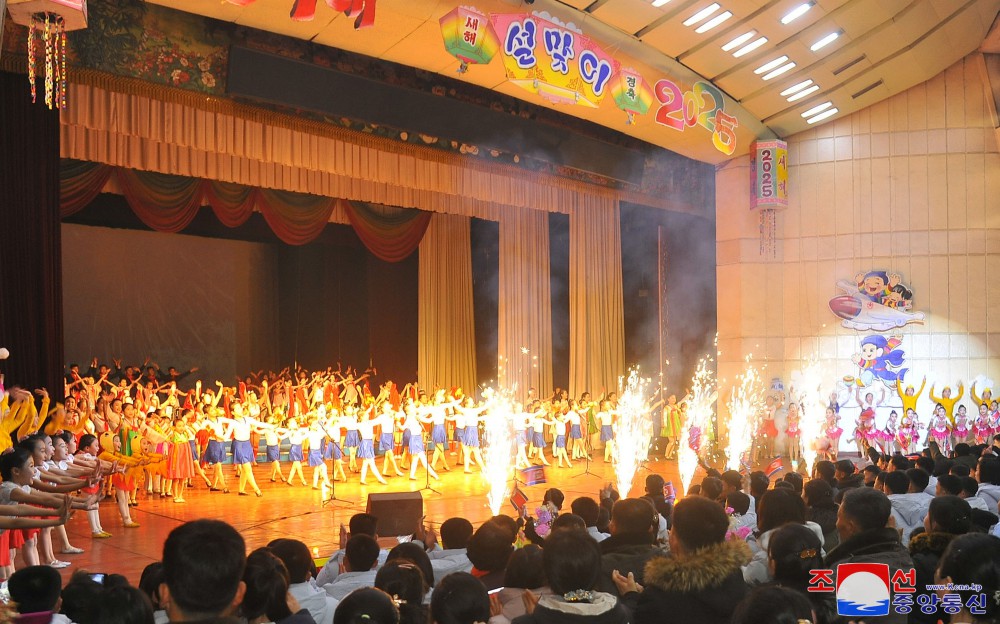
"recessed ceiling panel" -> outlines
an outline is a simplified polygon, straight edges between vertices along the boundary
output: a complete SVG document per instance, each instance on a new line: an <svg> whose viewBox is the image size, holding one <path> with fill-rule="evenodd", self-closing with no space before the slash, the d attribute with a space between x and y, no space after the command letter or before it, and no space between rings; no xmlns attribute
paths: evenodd
<svg viewBox="0 0 1000 624"><path fill-rule="evenodd" d="M616 28L626 34L632 34L637 32L662 16L669 5L662 8L653 7L649 0L611 0L593 11L592 15L597 19Z"/></svg>

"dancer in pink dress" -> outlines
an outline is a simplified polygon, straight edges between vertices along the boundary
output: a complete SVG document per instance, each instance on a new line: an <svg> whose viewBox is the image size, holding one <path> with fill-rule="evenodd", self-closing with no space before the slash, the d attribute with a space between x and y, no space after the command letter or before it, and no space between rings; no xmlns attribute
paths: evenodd
<svg viewBox="0 0 1000 624"><path fill-rule="evenodd" d="M875 411L871 408L866 408L861 413L855 429L855 441L858 447L859 453L862 457L866 456L869 448L878 444L879 435L874 423L875 421Z"/></svg>
<svg viewBox="0 0 1000 624"><path fill-rule="evenodd" d="M953 445L957 445L961 443L969 443L972 437L972 432L968 426L968 420L966 406L960 405L957 409L954 426L952 430L952 439Z"/></svg>
<svg viewBox="0 0 1000 624"><path fill-rule="evenodd" d="M991 444L992 432L989 423L989 413L986 404L980 404L979 409L979 414L976 419L972 428L972 433L976 444Z"/></svg>
<svg viewBox="0 0 1000 624"><path fill-rule="evenodd" d="M790 400L787 410L787 425L786 430L788 455L793 467L797 467L801 454L801 432L799 428L800 416L800 407L798 403Z"/></svg>
<svg viewBox="0 0 1000 624"><path fill-rule="evenodd" d="M830 460L836 462L838 457L840 439L843 433L843 429L839 425L840 418L835 409L829 406L826 411L826 422L825 435L829 442L829 446L827 453Z"/></svg>
<svg viewBox="0 0 1000 624"><path fill-rule="evenodd" d="M932 441L936 442L941 452L947 456L952 451L951 438L951 427L949 426L945 409L940 403L935 407L935 415L928 427L928 441Z"/></svg>
<svg viewBox="0 0 1000 624"><path fill-rule="evenodd" d="M912 453L919 441L919 431L914 424L917 419L915 412L912 408L907 410L902 419L901 424L897 432L897 442L903 454L907 454Z"/></svg>
<svg viewBox="0 0 1000 624"><path fill-rule="evenodd" d="M888 418L885 428L878 432L880 444L883 454L890 455L894 454L897 432L897 425L898 415L896 411L892 410Z"/></svg>

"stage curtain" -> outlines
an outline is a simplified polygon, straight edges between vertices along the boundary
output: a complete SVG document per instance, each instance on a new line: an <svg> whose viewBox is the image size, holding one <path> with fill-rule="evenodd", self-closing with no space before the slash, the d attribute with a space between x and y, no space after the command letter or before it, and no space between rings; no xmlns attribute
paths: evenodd
<svg viewBox="0 0 1000 624"><path fill-rule="evenodd" d="M618 377L624 374L624 323L619 208L616 202L600 201L582 196L570 216L570 394L575 397L588 390L596 397L602 387L616 389Z"/></svg>
<svg viewBox="0 0 1000 624"><path fill-rule="evenodd" d="M356 233L372 254L385 262L398 262L409 256L418 246L426 230L432 213L417 210L386 206L356 201L343 201L342 205Z"/></svg>
<svg viewBox="0 0 1000 624"><path fill-rule="evenodd" d="M126 169L119 169L116 174L123 192L133 211L145 224L156 231L174 233L180 232L187 227L197 214L201 204L202 192L201 180L184 176L173 175Z"/></svg>
<svg viewBox="0 0 1000 624"><path fill-rule="evenodd" d="M60 212L62 217L69 216L81 210L94 200L104 187L114 170L111 166L93 162L69 159L63 159L60 166Z"/></svg>
<svg viewBox="0 0 1000 624"><path fill-rule="evenodd" d="M336 200L328 197L263 188L258 191L257 206L276 235L283 241L292 245L302 245L312 241L319 235L330 221L330 217Z"/></svg>
<svg viewBox="0 0 1000 624"><path fill-rule="evenodd" d="M216 216L223 225L232 228L239 227L249 219L253 212L254 205L257 199L256 189L248 186L211 180L204 180L203 185L204 198L208 203Z"/></svg>
<svg viewBox="0 0 1000 624"><path fill-rule="evenodd" d="M548 217L547 213L526 209L506 211L499 220L498 374L500 385L507 387L517 387L517 396L526 396L528 388L536 387L538 396L548 396L552 390L552 335L550 281L550 251Z"/></svg>
<svg viewBox="0 0 1000 624"><path fill-rule="evenodd" d="M48 109L43 102L32 103L24 75L0 71L0 226L0 346L10 350L10 359L0 361L0 372L5 374L7 388L17 385L29 390L42 387L48 388L54 401L62 398L64 357L63 334L62 254L61 247L59 180L59 111ZM70 271L67 279L74 279Z"/></svg>
<svg viewBox="0 0 1000 624"><path fill-rule="evenodd" d="M470 227L470 217L452 215L434 214L419 246L418 357L418 381L421 386L428 389L459 386L472 395L476 386L476 371Z"/></svg>

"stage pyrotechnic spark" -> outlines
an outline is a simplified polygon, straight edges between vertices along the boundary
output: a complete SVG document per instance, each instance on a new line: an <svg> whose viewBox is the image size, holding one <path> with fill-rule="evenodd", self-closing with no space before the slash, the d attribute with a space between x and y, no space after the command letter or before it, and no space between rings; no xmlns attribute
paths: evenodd
<svg viewBox="0 0 1000 624"><path fill-rule="evenodd" d="M757 423L759 416L765 408L764 397L765 388L759 372L751 362L753 356L746 356L747 367L744 372L736 377L736 384L732 390L731 397L727 405L729 416L728 424L727 469L739 471L743 461L750 448L753 436L757 429Z"/></svg>
<svg viewBox="0 0 1000 624"><path fill-rule="evenodd" d="M482 452L485 467L482 473L488 484L489 490L487 496L489 506L493 515L499 514L501 508L509 493L509 481L515 455L515 436L513 427L514 409L513 391L496 390L492 388L486 388L483 393L487 408L487 417L485 421Z"/></svg>
<svg viewBox="0 0 1000 624"><path fill-rule="evenodd" d="M647 457L652 431L652 421L646 393L649 379L640 377L637 367L630 369L628 376L619 378L618 422L615 436L616 452L614 456L614 462L618 491L623 498L628 497L633 479L641 461Z"/></svg>
<svg viewBox="0 0 1000 624"><path fill-rule="evenodd" d="M789 400L798 400L800 404L800 438L802 445L802 456L805 462L807 473L811 475L817 454L816 443L820 436L824 424L826 407L821 389L822 379L821 366L814 355L808 360L806 365L799 374L797 380L793 379L795 395Z"/></svg>
<svg viewBox="0 0 1000 624"><path fill-rule="evenodd" d="M678 459L680 478L686 495L698 465L699 453L705 438L705 432L712 420L712 406L717 399L717 388L713 372L709 367L710 358L703 358L700 362L692 381L692 388L688 399L687 422L683 423L681 438L678 445Z"/></svg>

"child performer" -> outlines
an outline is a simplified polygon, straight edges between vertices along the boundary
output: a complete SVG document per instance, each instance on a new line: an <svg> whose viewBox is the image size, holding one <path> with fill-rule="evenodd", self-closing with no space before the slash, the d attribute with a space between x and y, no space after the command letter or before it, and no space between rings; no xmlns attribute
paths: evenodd
<svg viewBox="0 0 1000 624"><path fill-rule="evenodd" d="M885 455L892 455L895 449L895 445L897 433L897 427L898 413L893 409L890 413L884 430L880 432L880 445L882 450Z"/></svg>
<svg viewBox="0 0 1000 624"><path fill-rule="evenodd" d="M979 414L976 419L972 430L976 444L991 444L992 431L989 425L989 418L988 407L984 404L979 404Z"/></svg>
<svg viewBox="0 0 1000 624"><path fill-rule="evenodd" d="M389 401L385 401L382 406L382 413L378 418L381 431L379 438L379 446L383 453L383 462L381 471L383 475L388 474L388 468L390 464L397 477L403 475L395 459L394 444L397 418L397 414L393 406Z"/></svg>
<svg viewBox="0 0 1000 624"><path fill-rule="evenodd" d="M563 467L564 460L567 467L572 468L572 464L567 454L566 447L566 437L568 426L568 419L564 416L556 415L551 422L554 428L555 435L554 446L554 460L558 460L557 467Z"/></svg>
<svg viewBox="0 0 1000 624"><path fill-rule="evenodd" d="M949 424L945 407L939 403L935 408L935 416L928 425L928 443L932 440L936 442L942 454L947 457L950 453L952 448L951 441L951 428Z"/></svg>
<svg viewBox="0 0 1000 624"><path fill-rule="evenodd" d="M167 465L167 477L172 481L174 489L173 503L185 503L184 494L185 482L195 475L194 463L189 442L194 436L194 432L190 429L181 416L177 416L174 420L172 430L169 434L169 440L171 444Z"/></svg>
<svg viewBox="0 0 1000 624"><path fill-rule="evenodd" d="M991 388L983 388L981 396L978 396L976 390L976 383L974 381L970 389L970 393L973 400L977 405L983 404L990 405L992 400L992 392ZM959 397L960 400L961 395Z"/></svg>
<svg viewBox="0 0 1000 624"><path fill-rule="evenodd" d="M80 439L79 447L76 455L78 464L83 464L93 465L99 463L100 446L97 437L92 434L84 434ZM111 534L105 531L102 526L98 509L87 509L87 515L93 538L102 539L111 537ZM83 489L82 493L89 495L97 495L100 489L100 483Z"/></svg>
<svg viewBox="0 0 1000 624"><path fill-rule="evenodd" d="M439 478L437 474L432 467L428 465L423 438L423 424L432 422L430 418L421 418L412 404L407 404L405 411L405 418L403 427L410 432L409 443L409 451L411 459L409 480L416 480L415 472L418 466L422 463L429 475L435 479Z"/></svg>
<svg viewBox="0 0 1000 624"><path fill-rule="evenodd" d="M224 441L227 437L225 425L219 421L217 407L209 406L206 410L207 418L204 423L204 427L208 434L206 449L203 455L204 461L214 473L214 478L210 487L210 491L221 491L225 493L229 493L223 467L226 455Z"/></svg>
<svg viewBox="0 0 1000 624"><path fill-rule="evenodd" d="M671 394L668 398L663 410L663 419L662 436L668 439L664 459L671 459L675 456L683 427L680 408L677 403L676 395ZM609 441L613 440L613 435L610 425L610 414L605 407L606 401L601 401L601 414L607 414L608 428L606 432L604 420L601 421L601 437L603 441L606 436L610 436ZM609 461L608 442L605 442L605 462Z"/></svg>
<svg viewBox="0 0 1000 624"><path fill-rule="evenodd" d="M387 483L378 469L375 461L374 440L374 430L379 421L374 418L369 419L360 419L358 422L359 440L358 457L362 460L360 476L360 483L366 486L366 477L369 469L381 484L386 485Z"/></svg>
<svg viewBox="0 0 1000 624"><path fill-rule="evenodd" d="M471 396L465 398L465 404L455 409L464 416L465 424L463 447L463 461L465 473L470 473L470 459L479 466L481 470L485 470L480 447L479 423L483 421L482 412L486 410L486 406L475 407Z"/></svg>
<svg viewBox="0 0 1000 624"><path fill-rule="evenodd" d="M956 445L960 443L964 443L968 444L971 438L971 432L968 426L967 408L963 405L958 405L954 427L952 431L953 440L953 444Z"/></svg>
<svg viewBox="0 0 1000 624"><path fill-rule="evenodd" d="M801 456L801 432L799 428L800 419L799 404L792 400L789 403L786 413L786 430L788 454L794 470L798 466L798 462Z"/></svg>
<svg viewBox="0 0 1000 624"><path fill-rule="evenodd" d="M839 445L843 430L839 425L840 418L836 410L829 406L826 411L826 426L825 433L830 443L828 453L830 460L836 462L839 452Z"/></svg>
<svg viewBox="0 0 1000 624"><path fill-rule="evenodd" d="M358 428L358 418L357 409L353 404L348 404L344 409L343 414L339 420L339 424L345 431L344 445L349 455L349 467L352 472L358 472L356 460L360 439Z"/></svg>
<svg viewBox="0 0 1000 624"><path fill-rule="evenodd" d="M544 426L555 424L552 420L545 418L546 410L543 405L536 401L534 405L534 409L530 416L530 421L531 445L528 451L528 459L531 460L536 454L539 461L544 465L549 465L544 453L545 446L544 437Z"/></svg>
<svg viewBox="0 0 1000 624"><path fill-rule="evenodd" d="M337 480L338 476L343 482L347 480L344 468L343 453L340 446L341 432L341 420L336 409L331 409L327 418L323 418L322 410L319 415L318 421L323 428L327 435L328 443L324 453L324 459L333 459L333 480Z"/></svg>
<svg viewBox="0 0 1000 624"><path fill-rule="evenodd" d="M257 497L262 497L262 493L256 482L252 468L252 464L256 455L256 449L253 448L250 440L252 431L256 429L263 430L267 428L266 424L252 418L245 414L242 403L234 402L232 406L233 418L219 418L222 422L229 425L225 438L233 436L233 462L236 466L239 478L238 489L238 495L247 496L246 487L250 486Z"/></svg>
<svg viewBox="0 0 1000 624"><path fill-rule="evenodd" d="M955 405L964 395L964 385L960 380L958 383L958 396L952 399L952 390L950 386L943 387L940 397L935 395L935 386L932 384L929 395L932 401L944 408L946 417L950 426L954 419L954 411Z"/></svg>
<svg viewBox="0 0 1000 624"><path fill-rule="evenodd" d="M530 425L530 415L524 411L524 406L518 402L514 402L513 419L513 427L515 435L515 444L516 448L515 469L529 468L531 464L527 457L526 451L527 441L527 431Z"/></svg>
<svg viewBox="0 0 1000 624"><path fill-rule="evenodd" d="M576 460L585 457L587 453L583 447L583 424L582 411L574 400L568 399L568 410L565 416L566 423L569 427L569 446L571 447L572 459Z"/></svg>
<svg viewBox="0 0 1000 624"><path fill-rule="evenodd" d="M435 397L436 405L424 407L419 410L421 414L429 414L432 423L431 440L433 447L431 466L437 470L439 459L443 464L445 471L451 471L446 459L447 441L446 420L448 420L447 409L456 406L458 401L443 402L444 390L439 390ZM464 422L464 418L450 418L456 421L456 433L459 429L457 422ZM464 434L464 427L461 432Z"/></svg>
<svg viewBox="0 0 1000 624"><path fill-rule="evenodd" d="M289 459L291 466L286 483L292 487L295 474L298 474L302 485L307 487L302 468L302 462L304 461L303 444L308 438L308 428L300 427L295 417L288 420Z"/></svg>
<svg viewBox="0 0 1000 624"><path fill-rule="evenodd" d="M917 418L915 410L910 407L904 414L899 428L897 432L897 439L900 449L903 454L907 454L911 453L919 441L919 429L917 424Z"/></svg>
<svg viewBox="0 0 1000 624"><path fill-rule="evenodd" d="M271 463L272 468L270 476L270 482L276 482L279 478L281 482L288 483L282 472L280 458L280 444L282 440L288 438L289 434L289 430L279 426L279 417L273 414L266 419L269 427L264 430L266 460Z"/></svg>
<svg viewBox="0 0 1000 624"><path fill-rule="evenodd" d="M613 427L614 419L614 415L607 400L601 400L599 404L599 410L597 414L597 419L600 425L600 438L604 446L604 460L606 463L613 460L615 451L614 432ZM668 449L672 445L676 446L675 439L679 439L680 425L672 431L674 431L674 435L669 438ZM675 405L672 409L676 409L679 420L679 410ZM673 418L669 414L667 418ZM669 458L669 450L667 455Z"/></svg>
<svg viewBox="0 0 1000 624"><path fill-rule="evenodd" d="M328 469L324 457L326 449L325 445L327 434L319 419L324 410L322 404L318 415L313 413L309 416L310 422L307 437L309 449L308 454L308 465L313 469L312 480L312 489L316 490L320 489L320 476L324 487L330 487ZM328 442L332 444L339 444L339 439Z"/></svg>
<svg viewBox="0 0 1000 624"><path fill-rule="evenodd" d="M902 413L905 415L908 409L916 410L917 403L926 385L926 375L922 380L919 390L915 391L913 385L907 385L904 391L901 380L897 378L896 383L897 393L902 403ZM933 386L931 391L933 394ZM950 393L950 389L947 391Z"/></svg>

